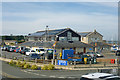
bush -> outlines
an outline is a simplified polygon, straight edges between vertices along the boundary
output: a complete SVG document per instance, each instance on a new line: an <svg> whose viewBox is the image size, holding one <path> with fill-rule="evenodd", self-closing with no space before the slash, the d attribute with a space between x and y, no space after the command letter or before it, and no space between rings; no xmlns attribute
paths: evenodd
<svg viewBox="0 0 120 80"><path fill-rule="evenodd" d="M23 68L25 69L30 67L31 66L27 63L28 64L25 64Z"/></svg>
<svg viewBox="0 0 120 80"><path fill-rule="evenodd" d="M16 66L21 67L21 62L19 60L16 62Z"/></svg>
<svg viewBox="0 0 120 80"><path fill-rule="evenodd" d="M45 65L40 68L43 70L48 70L48 66L46 65Z"/></svg>
<svg viewBox="0 0 120 80"><path fill-rule="evenodd" d="M14 64L14 61L12 60L8 63L10 64Z"/></svg>
<svg viewBox="0 0 120 80"><path fill-rule="evenodd" d="M32 65L31 68L33 70L35 70L39 68L35 65Z"/></svg>
<svg viewBox="0 0 120 80"><path fill-rule="evenodd" d="M55 69L54 65L50 64L48 66L48 70L54 70Z"/></svg>
<svg viewBox="0 0 120 80"><path fill-rule="evenodd" d="M25 67L23 66L27 63L25 62L21 63L20 62L20 67Z"/></svg>

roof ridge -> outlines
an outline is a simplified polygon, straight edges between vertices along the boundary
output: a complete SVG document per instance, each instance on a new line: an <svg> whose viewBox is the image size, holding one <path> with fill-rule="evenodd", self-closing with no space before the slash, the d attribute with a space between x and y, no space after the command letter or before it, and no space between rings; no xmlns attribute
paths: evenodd
<svg viewBox="0 0 120 80"><path fill-rule="evenodd" d="M61 29L50 29L52 30L47 30L50 31L59 30ZM45 30L41 30L43 31L36 31L39 32L45 32ZM68 28L64 28L62 29L66 29Z"/></svg>
<svg viewBox="0 0 120 80"><path fill-rule="evenodd" d="M91 32L78 32L81 33L93 33Z"/></svg>

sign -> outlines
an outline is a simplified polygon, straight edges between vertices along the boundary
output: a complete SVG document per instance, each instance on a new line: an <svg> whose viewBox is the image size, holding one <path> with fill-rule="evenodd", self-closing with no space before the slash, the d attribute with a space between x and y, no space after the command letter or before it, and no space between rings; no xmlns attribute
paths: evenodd
<svg viewBox="0 0 120 80"><path fill-rule="evenodd" d="M92 48L89 48L89 50L92 50Z"/></svg>
<svg viewBox="0 0 120 80"><path fill-rule="evenodd" d="M67 61L63 60L58 60L58 65L68 66L67 65Z"/></svg>
<svg viewBox="0 0 120 80"><path fill-rule="evenodd" d="M82 61L82 59L68 59L68 61Z"/></svg>

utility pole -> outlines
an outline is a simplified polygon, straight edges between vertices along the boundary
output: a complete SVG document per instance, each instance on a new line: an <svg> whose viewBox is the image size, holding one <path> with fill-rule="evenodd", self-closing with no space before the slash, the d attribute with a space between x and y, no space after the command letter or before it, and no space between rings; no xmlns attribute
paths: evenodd
<svg viewBox="0 0 120 80"><path fill-rule="evenodd" d="M45 41L47 41L47 36L48 30L48 26L46 26L45 33Z"/></svg>

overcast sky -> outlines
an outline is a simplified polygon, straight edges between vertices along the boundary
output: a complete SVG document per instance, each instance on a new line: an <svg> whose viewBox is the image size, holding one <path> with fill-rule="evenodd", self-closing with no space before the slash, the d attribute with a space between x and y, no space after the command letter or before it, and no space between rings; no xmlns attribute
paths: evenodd
<svg viewBox="0 0 120 80"><path fill-rule="evenodd" d="M113 39L117 39L118 27L118 3L116 2L3 2L2 5L2 34L26 34L35 32L39 30L45 30L45 26L48 25L49 27L49 29L57 29L66 28L68 27L78 32L85 32L94 31L95 28L98 32L99 32L105 37L103 38L108 40L108 39L112 40Z"/></svg>

